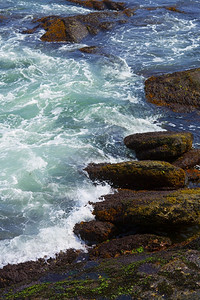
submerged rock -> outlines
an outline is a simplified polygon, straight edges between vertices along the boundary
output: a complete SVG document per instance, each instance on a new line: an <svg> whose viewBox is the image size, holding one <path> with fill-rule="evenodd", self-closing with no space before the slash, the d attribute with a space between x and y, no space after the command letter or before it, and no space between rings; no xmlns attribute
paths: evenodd
<svg viewBox="0 0 200 300"><path fill-rule="evenodd" d="M199 110L200 106L200 68L196 68L198 69L193 69L185 71L177 72L171 74L167 74L159 76L153 76L145 81L145 91L147 100L152 103L161 106L167 106L175 111L185 112L195 110L195 109Z"/></svg>
<svg viewBox="0 0 200 300"><path fill-rule="evenodd" d="M139 159L144 160L148 159L155 160L171 161L174 160L192 148L193 136L191 133L184 132L180 132L160 131L161 132L156 132L138 133L127 136L124 140L125 145L136 152L136 155Z"/></svg>
<svg viewBox="0 0 200 300"><path fill-rule="evenodd" d="M148 252L152 252L161 250L165 249L171 245L171 242L169 238L165 237L163 237L151 234L141 234L143 235L135 234L137 235L132 235L121 238L111 240L103 243L90 250L89 255L90 253L90 257L95 257L106 258L115 257L120 255L129 254Z"/></svg>
<svg viewBox="0 0 200 300"><path fill-rule="evenodd" d="M171 230L172 227L177 226L200 224L200 188L195 189L184 189L176 191L158 191L160 192L152 191L143 191L121 190L114 194L104 196L105 201L93 203L94 210L93 213L96 217L97 220L111 222L117 226L127 225L145 225L152 228L157 227L165 228Z"/></svg>
<svg viewBox="0 0 200 300"><path fill-rule="evenodd" d="M115 187L135 189L152 189L171 188L176 189L185 186L186 180L185 172L180 168L174 166L169 163L165 162L155 161L129 161L127 162L112 164L105 163L99 164L90 163L85 169L89 175L90 179L94 180L105 181Z"/></svg>
<svg viewBox="0 0 200 300"><path fill-rule="evenodd" d="M80 51L84 53L91 54L101 53L100 48L96 46L87 46L85 47L79 48L79 52Z"/></svg>
<svg viewBox="0 0 200 300"><path fill-rule="evenodd" d="M77 236L78 235L90 245L103 242L113 237L113 236L117 231L116 226L109 222L104 222L92 220L93 221L86 222L82 222L78 224L76 224L74 228L74 232Z"/></svg>

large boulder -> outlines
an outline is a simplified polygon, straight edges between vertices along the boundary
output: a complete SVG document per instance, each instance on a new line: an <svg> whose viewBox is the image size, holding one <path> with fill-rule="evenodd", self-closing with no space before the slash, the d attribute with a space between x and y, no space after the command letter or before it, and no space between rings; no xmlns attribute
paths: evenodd
<svg viewBox="0 0 200 300"><path fill-rule="evenodd" d="M77 236L78 235L90 245L100 243L105 241L113 237L113 235L117 232L116 226L109 222L104 222L92 220L93 221L77 223L74 228L74 232Z"/></svg>
<svg viewBox="0 0 200 300"><path fill-rule="evenodd" d="M168 237L163 237L151 234L137 234L135 235L131 235L121 238L111 240L103 243L90 250L89 255L90 253L90 257L96 257L105 258L114 257L125 254L131 254L147 252L152 252L161 250L165 249L171 245L171 241Z"/></svg>
<svg viewBox="0 0 200 300"><path fill-rule="evenodd" d="M166 106L176 111L186 112L187 111L191 111L195 109L199 110L200 106L200 68L196 68L198 69L193 69L185 71L172 73L173 74L167 74L159 76L153 76L145 81L145 91L147 100L152 103L161 106Z"/></svg>
<svg viewBox="0 0 200 300"><path fill-rule="evenodd" d="M127 147L135 151L138 159L145 160L147 159L156 160L172 161L181 156L192 148L193 136L191 133L185 132L180 132L160 131L158 132L136 133L125 137L124 142Z"/></svg>
<svg viewBox="0 0 200 300"><path fill-rule="evenodd" d="M111 222L118 226L133 226L138 225L149 226L149 228L164 228L170 230L176 226L200 224L200 188L194 189L184 189L176 191L142 191L120 190L117 193L104 196L104 201L95 203L93 204L94 208L93 214L95 215L97 220Z"/></svg>
<svg viewBox="0 0 200 300"><path fill-rule="evenodd" d="M171 188L176 189L185 186L186 180L186 176L184 171L180 168L174 166L169 163L165 162L155 161L130 161L126 162L112 164L106 163L98 164L92 163L88 165L85 169L89 175L90 179L95 180L102 181L106 181L114 187L126 188L135 189L156 189Z"/></svg>

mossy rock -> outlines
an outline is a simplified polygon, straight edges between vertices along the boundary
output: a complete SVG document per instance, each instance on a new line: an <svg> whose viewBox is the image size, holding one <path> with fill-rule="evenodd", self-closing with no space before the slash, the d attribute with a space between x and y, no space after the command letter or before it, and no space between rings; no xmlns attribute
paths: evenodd
<svg viewBox="0 0 200 300"><path fill-rule="evenodd" d="M138 159L143 160L149 159L154 160L172 161L176 159L181 156L192 148L193 136L191 133L183 132L160 131L158 132L136 133L125 137L124 142L127 147L135 151Z"/></svg>
<svg viewBox="0 0 200 300"><path fill-rule="evenodd" d="M115 187L135 189L154 189L171 188L176 189L185 186L186 180L185 172L181 169L170 164L171 163L156 161L130 161L126 162L112 164L89 164L85 169L89 175L90 179L102 181L106 181Z"/></svg>
<svg viewBox="0 0 200 300"><path fill-rule="evenodd" d="M158 76L153 76L145 81L145 91L147 100L152 103L161 106L167 106L175 111L186 112L186 111L199 110L200 108L200 68L196 68L198 69L194 69Z"/></svg>
<svg viewBox="0 0 200 300"><path fill-rule="evenodd" d="M144 191L118 190L117 193L104 196L105 201L93 203L94 210L93 213L97 220L111 222L118 226L126 225L133 226L138 225L149 226L149 228L164 228L169 231L174 230L174 226L180 226L200 224L200 189L183 189L176 191L158 191L160 192L152 191Z"/></svg>

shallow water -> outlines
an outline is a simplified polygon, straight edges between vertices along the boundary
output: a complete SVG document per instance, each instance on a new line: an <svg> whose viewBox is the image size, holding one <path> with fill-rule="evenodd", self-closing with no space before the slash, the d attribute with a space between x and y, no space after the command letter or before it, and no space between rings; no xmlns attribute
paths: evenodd
<svg viewBox="0 0 200 300"><path fill-rule="evenodd" d="M200 117L197 113L183 114L174 113L165 109L157 108L145 102L144 89L144 80L150 75L176 71L199 67L200 53L199 19L200 7L199 1L127 1L128 6L165 6L177 5L185 14L174 13L161 8L154 11L138 10L128 23L118 26L114 30L86 39L83 44L45 43L40 41L42 30L32 35L24 35L21 31L33 27L32 19L49 15L73 15L90 11L61 0L44 0L30 1L10 0L0 4L0 69L0 206L0 266L10 263L15 263L50 255L69 248L85 248L84 244L73 234L73 227L76 222L93 218L88 201L98 201L98 196L112 191L109 185L94 186L83 171L84 167L90 162L116 162L136 158L123 144L123 137L132 133L170 129L175 130L186 130L194 133L194 146L198 147L200 143ZM90 55L79 52L79 48L88 45L100 45L106 55Z"/></svg>

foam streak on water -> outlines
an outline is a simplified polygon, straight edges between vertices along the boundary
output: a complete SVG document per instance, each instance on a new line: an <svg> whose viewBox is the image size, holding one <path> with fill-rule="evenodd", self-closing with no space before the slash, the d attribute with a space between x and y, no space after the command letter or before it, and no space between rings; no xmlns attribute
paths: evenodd
<svg viewBox="0 0 200 300"><path fill-rule="evenodd" d="M10 0L0 4L0 167L0 267L9 263L16 263L45 256L50 256L58 252L72 247L86 249L84 243L73 234L73 227L75 223L93 218L88 201L98 201L99 196L113 191L109 185L93 185L82 169L90 162L117 162L135 158L134 154L124 147L123 138L132 133L162 130L166 128L187 129L194 133L196 145L199 145L199 117L194 113L192 117L193 123L188 125L188 116L165 112L146 103L144 95L144 80L151 74L176 71L199 66L199 20L196 15L200 9L199 1L154 1L146 0L135 2L129 1L128 5L141 5L140 9L131 22L117 27L112 31L85 40L83 44L43 43L39 38L43 31L39 31L32 35L25 35L20 32L31 27L32 18L50 15L71 15L90 11L68 3L64 0L37 0L33 3L27 0ZM101 45L106 55L84 55L76 49L89 45ZM147 6L176 5L187 12L187 14L172 13L162 8L150 12L141 8Z"/></svg>

